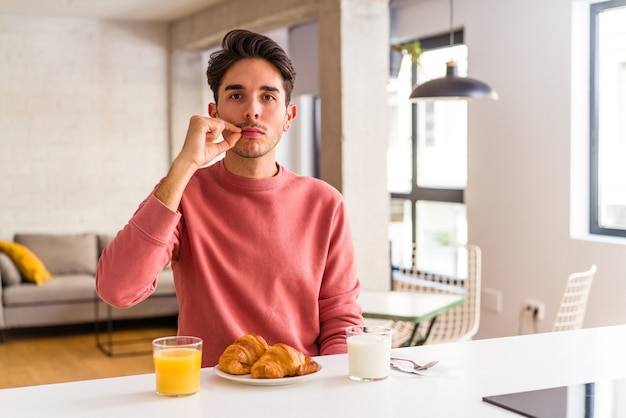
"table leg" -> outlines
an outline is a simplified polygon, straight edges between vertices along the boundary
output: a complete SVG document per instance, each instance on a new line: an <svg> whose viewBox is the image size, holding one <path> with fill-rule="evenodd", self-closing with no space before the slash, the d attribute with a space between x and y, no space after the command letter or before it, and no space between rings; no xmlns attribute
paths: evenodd
<svg viewBox="0 0 626 418"><path fill-rule="evenodd" d="M420 345L423 345L428 339L428 338L430 335L438 316L435 316L431 321L423 338Z"/></svg>
<svg viewBox="0 0 626 418"><path fill-rule="evenodd" d="M412 344L414 340L418 330L420 323L416 323L413 325L413 329L409 338L403 342L400 346L401 347L410 347Z"/></svg>
<svg viewBox="0 0 626 418"><path fill-rule="evenodd" d="M421 336L417 333L420 323L415 323L411 334L409 338L403 343L402 343L400 347L406 347L423 345L427 340L433 328L436 321L437 317L431 319L424 336Z"/></svg>
<svg viewBox="0 0 626 418"><path fill-rule="evenodd" d="M95 293L94 302L94 312L95 322L94 326L95 336L95 341L97 348L109 357L152 354L152 346L145 344L151 341L158 336L153 337L120 339L114 340L113 331L113 314L111 305L105 303L106 317L104 320L106 323L106 340L102 341L101 337L100 304L104 302ZM154 298L165 297L171 297L171 294L153 295ZM139 344L148 347L139 349L134 346ZM121 346L131 347L126 349L120 349ZM117 346L118 350L114 350Z"/></svg>
<svg viewBox="0 0 626 418"><path fill-rule="evenodd" d="M100 330L100 309L99 309L101 300L97 294L94 296L95 332L95 336L96 344L97 348L105 354L110 357L114 357L113 348L113 332L112 313L110 305L106 304L106 314L107 336L106 345L103 344L100 338L101 333Z"/></svg>

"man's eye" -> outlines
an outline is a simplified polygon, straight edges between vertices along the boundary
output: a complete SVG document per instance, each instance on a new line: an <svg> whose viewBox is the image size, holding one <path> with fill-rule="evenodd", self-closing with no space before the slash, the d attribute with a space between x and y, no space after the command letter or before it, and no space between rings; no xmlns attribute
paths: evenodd
<svg viewBox="0 0 626 418"><path fill-rule="evenodd" d="M264 95L264 100L270 101L275 100L274 96L267 94L268 95Z"/></svg>
<svg viewBox="0 0 626 418"><path fill-rule="evenodd" d="M234 99L241 99L242 97L243 96L239 93L232 93L230 97Z"/></svg>

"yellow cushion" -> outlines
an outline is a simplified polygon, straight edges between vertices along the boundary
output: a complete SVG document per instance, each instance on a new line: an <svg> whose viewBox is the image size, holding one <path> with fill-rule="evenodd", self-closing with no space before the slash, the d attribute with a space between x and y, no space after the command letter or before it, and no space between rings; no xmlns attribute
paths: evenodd
<svg viewBox="0 0 626 418"><path fill-rule="evenodd" d="M33 282L39 285L51 278L51 274L46 268L40 259L31 251L26 247L20 244L4 241L0 241L0 252L2 252L9 256L16 265L20 272L26 280Z"/></svg>

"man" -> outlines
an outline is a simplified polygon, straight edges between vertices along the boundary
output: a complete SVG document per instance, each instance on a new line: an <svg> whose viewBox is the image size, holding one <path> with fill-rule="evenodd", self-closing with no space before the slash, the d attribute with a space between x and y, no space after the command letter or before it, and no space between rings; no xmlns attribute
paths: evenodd
<svg viewBox="0 0 626 418"><path fill-rule="evenodd" d="M203 367L216 365L222 350L245 333L261 334L269 344L286 343L311 356L346 352L345 327L362 323L361 309L356 302L360 286L356 272L353 245L343 199L337 191L321 180L295 175L275 161L276 146L296 116L296 108L290 101L295 75L290 59L274 41L262 35L236 29L225 36L221 49L211 55L206 76L216 101L208 107L209 117L195 116L191 118L183 148L173 162L168 173L142 203L129 222L104 251L98 266L96 287L101 298L116 307L129 307L147 298L155 290L157 274L171 261L179 304L178 333L203 338ZM224 151L225 157L211 166L206 165Z"/></svg>

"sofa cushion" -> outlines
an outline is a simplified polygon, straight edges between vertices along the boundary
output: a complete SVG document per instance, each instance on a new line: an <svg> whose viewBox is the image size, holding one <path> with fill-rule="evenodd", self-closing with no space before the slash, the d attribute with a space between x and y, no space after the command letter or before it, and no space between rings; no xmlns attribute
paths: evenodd
<svg viewBox="0 0 626 418"><path fill-rule="evenodd" d="M0 274L2 281L2 286L9 286L18 284L22 281L22 277L17 267L8 255L0 252Z"/></svg>
<svg viewBox="0 0 626 418"><path fill-rule="evenodd" d="M36 286L31 283L24 283L19 286L11 286L3 289L4 306L29 305L36 306L50 304L62 304L80 301L90 301L94 299L95 295L95 276L84 274L70 274L68 275L57 275L43 286Z"/></svg>
<svg viewBox="0 0 626 418"><path fill-rule="evenodd" d="M91 274L95 275L98 257L98 245L96 234L91 233L77 234L23 234L15 234L15 241L27 247L41 259L49 271L54 275L77 273Z"/></svg>
<svg viewBox="0 0 626 418"><path fill-rule="evenodd" d="M5 241L0 241L0 252L4 253L11 258L19 270L21 274L26 280L31 281L39 285L50 278L51 274L46 268L44 264L37 256L25 246L18 243L14 243Z"/></svg>
<svg viewBox="0 0 626 418"><path fill-rule="evenodd" d="M101 256L104 249L114 238L115 237L114 235L106 234L99 234L97 238L98 242L98 256Z"/></svg>

